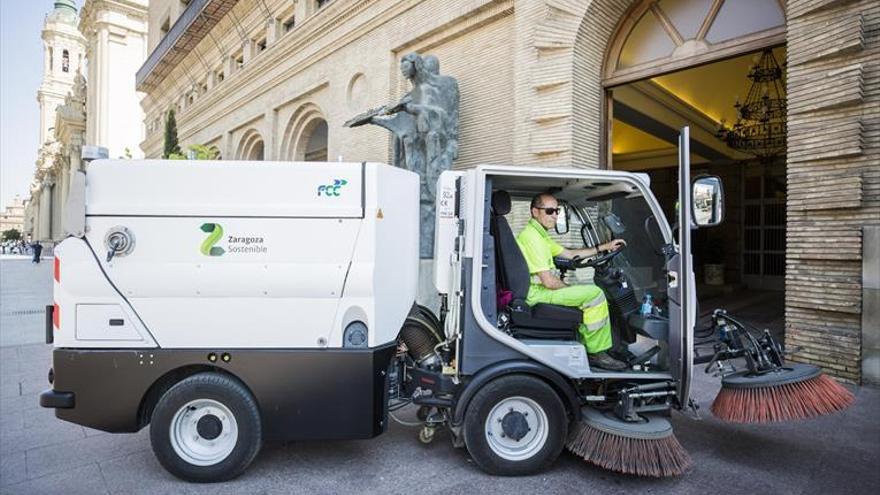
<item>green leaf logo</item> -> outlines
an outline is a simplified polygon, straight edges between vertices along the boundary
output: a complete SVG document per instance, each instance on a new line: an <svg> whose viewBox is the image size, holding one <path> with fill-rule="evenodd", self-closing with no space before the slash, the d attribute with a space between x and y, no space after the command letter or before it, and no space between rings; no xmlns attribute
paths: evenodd
<svg viewBox="0 0 880 495"><path fill-rule="evenodd" d="M223 229L220 224L212 223L203 223L200 228L202 231L209 234L207 238L202 242L200 249L201 253L206 256L222 256L225 252L224 248L213 246L223 237Z"/></svg>

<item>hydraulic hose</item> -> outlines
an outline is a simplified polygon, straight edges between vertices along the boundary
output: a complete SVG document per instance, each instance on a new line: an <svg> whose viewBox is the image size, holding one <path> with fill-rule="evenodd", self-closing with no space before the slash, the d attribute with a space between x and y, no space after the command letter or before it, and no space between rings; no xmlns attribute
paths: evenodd
<svg viewBox="0 0 880 495"><path fill-rule="evenodd" d="M435 355L435 348L441 341L439 325L434 318L428 317L426 313L427 309L419 306L414 305L409 315L406 319L400 333L400 338L406 346L411 357L418 363L419 363L430 357Z"/></svg>

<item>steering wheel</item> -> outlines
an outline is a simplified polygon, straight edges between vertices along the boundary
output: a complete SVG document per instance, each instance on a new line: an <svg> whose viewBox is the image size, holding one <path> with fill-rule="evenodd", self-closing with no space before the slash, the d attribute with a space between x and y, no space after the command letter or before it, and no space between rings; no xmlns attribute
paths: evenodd
<svg viewBox="0 0 880 495"><path fill-rule="evenodd" d="M593 258L585 259L579 255L572 258L572 263L578 268L590 267L592 268L602 266L606 264L611 260L622 252L625 246L621 246L617 250L613 250Z"/></svg>

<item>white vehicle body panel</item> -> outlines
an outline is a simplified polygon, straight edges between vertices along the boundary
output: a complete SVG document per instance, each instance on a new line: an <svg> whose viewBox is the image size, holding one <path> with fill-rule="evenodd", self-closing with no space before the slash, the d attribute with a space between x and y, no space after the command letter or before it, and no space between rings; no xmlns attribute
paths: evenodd
<svg viewBox="0 0 880 495"><path fill-rule="evenodd" d="M91 163L86 182L86 238L103 270L125 299L117 294L113 302L138 314L161 348L300 348L341 347L344 327L355 320L367 324L369 347L393 341L415 297L418 271L418 176L407 171L378 164L322 163L117 161L109 160ZM117 227L125 227L135 240L131 251L107 260L106 234ZM89 312L89 321L105 325L112 311L100 318ZM67 256L62 249L59 255L64 266L84 256ZM101 330L94 329L70 335L102 335ZM116 347L131 347L131 340L119 338ZM213 226L219 226L223 233L212 239ZM76 290L76 303L84 303Z"/></svg>
<svg viewBox="0 0 880 495"><path fill-rule="evenodd" d="M64 260L60 265L60 281L54 281L53 298L59 310L57 320L60 325L54 329L54 343L56 347L77 347L110 348L121 347L136 348L149 348L156 347L156 342L132 308L121 296L102 272L94 256L86 243L79 239L72 238L60 243L54 250L55 257L60 260ZM107 310L105 316L101 318L98 328L91 327L95 322L95 312L80 313L80 306L90 306L99 305ZM120 312L124 321L124 328L112 327L106 329L111 318L120 318ZM132 336L131 329L135 332L137 337ZM96 336L103 337L95 340Z"/></svg>
<svg viewBox="0 0 880 495"><path fill-rule="evenodd" d="M465 175L465 172L457 171L449 171L441 174L437 187L437 209L435 217L435 243L434 247L435 259L433 275L434 288L441 294L448 294L453 283L453 268L452 259L454 252L455 238L459 235L456 214L458 208L456 183L459 178Z"/></svg>
<svg viewBox="0 0 880 495"><path fill-rule="evenodd" d="M335 218L360 218L362 214L362 180L360 163L193 161L144 160L140 161L100 160L90 163L86 183L86 214L90 216L100 215L119 216L171 216ZM319 186L332 186L335 179L348 181L329 195L317 196Z"/></svg>

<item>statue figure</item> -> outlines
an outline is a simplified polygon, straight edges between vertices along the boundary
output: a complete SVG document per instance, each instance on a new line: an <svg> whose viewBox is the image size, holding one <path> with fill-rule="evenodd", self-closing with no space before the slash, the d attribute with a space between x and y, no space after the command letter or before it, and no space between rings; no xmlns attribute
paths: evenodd
<svg viewBox="0 0 880 495"><path fill-rule="evenodd" d="M72 89L72 97L78 101L84 102L86 98L87 87L87 83L85 78L79 69L77 69L74 79L74 85Z"/></svg>
<svg viewBox="0 0 880 495"><path fill-rule="evenodd" d="M371 124L380 126L391 131L394 137L392 163L396 166L418 173L421 179L420 207L421 219L421 233L420 256L424 258L433 258L434 231L434 208L436 196L436 183L442 171L450 169L458 154L458 129L459 91L457 82L453 77L441 75L439 71L439 60L433 54L423 57L416 53L409 53L401 59L400 68L402 75L412 84L412 89L395 104L372 109L355 117L343 125L350 127Z"/></svg>

